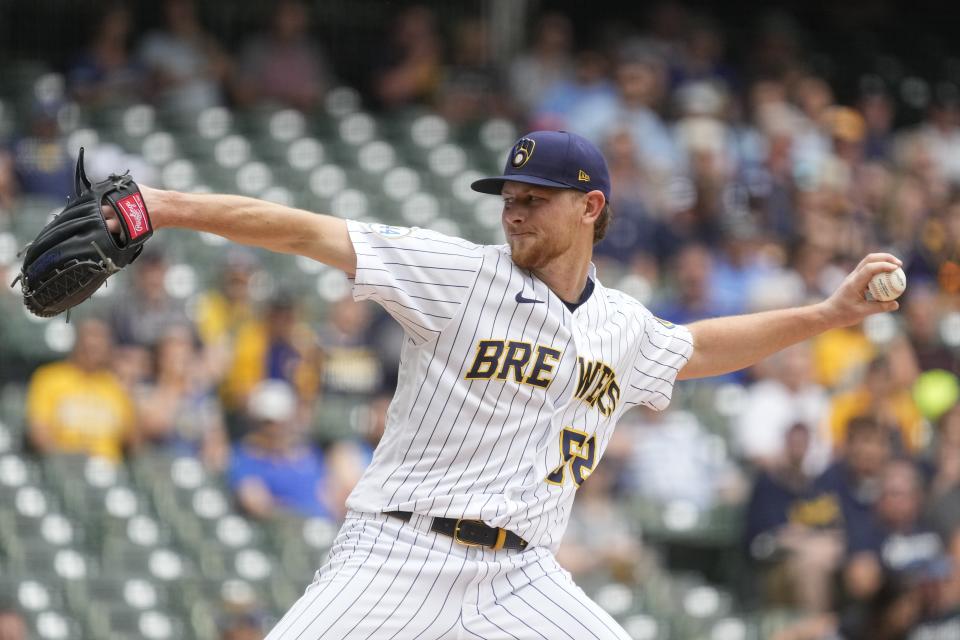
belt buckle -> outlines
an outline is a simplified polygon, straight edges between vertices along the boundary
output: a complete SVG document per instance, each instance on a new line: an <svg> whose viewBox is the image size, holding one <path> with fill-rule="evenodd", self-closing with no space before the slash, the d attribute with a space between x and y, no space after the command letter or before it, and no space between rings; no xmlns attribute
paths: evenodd
<svg viewBox="0 0 960 640"><path fill-rule="evenodd" d="M457 519L454 528L454 532L453 539L458 543L468 547L486 547L487 545L480 543L475 543L464 540L460 537L460 531L461 523L466 522L477 523L475 524L483 525L484 523L479 520L461 519Z"/></svg>

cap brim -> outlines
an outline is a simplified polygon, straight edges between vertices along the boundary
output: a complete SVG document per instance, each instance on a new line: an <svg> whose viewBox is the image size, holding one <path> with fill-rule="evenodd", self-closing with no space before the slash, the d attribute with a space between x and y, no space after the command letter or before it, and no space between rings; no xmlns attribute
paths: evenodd
<svg viewBox="0 0 960 640"><path fill-rule="evenodd" d="M558 188L574 188L567 184L556 181L534 176L522 175L504 175L502 176L485 178L475 181L471 184L471 188L475 191L482 193L497 195L501 194L504 182L509 181Z"/></svg>

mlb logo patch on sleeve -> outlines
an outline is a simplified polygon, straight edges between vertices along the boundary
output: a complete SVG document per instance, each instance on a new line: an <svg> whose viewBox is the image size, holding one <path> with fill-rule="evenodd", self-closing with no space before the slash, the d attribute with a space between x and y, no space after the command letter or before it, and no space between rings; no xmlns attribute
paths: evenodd
<svg viewBox="0 0 960 640"><path fill-rule="evenodd" d="M408 235L411 233L412 229L408 227L404 227L382 224L372 224L371 227L372 231L378 235L386 239L397 239Z"/></svg>

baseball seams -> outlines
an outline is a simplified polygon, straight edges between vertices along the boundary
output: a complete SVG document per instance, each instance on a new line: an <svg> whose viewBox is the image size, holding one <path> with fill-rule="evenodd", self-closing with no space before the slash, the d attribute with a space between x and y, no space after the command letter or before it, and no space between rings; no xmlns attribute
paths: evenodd
<svg viewBox="0 0 960 640"><path fill-rule="evenodd" d="M898 268L892 272L885 272L878 274L871 279L868 285L868 292L873 300L882 301L891 301L897 299L904 291L906 287L906 278L902 268Z"/></svg>

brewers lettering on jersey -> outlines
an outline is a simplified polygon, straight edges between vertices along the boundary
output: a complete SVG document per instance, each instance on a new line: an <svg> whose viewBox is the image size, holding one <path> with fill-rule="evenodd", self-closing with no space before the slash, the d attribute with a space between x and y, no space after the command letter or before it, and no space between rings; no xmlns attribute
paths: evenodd
<svg viewBox="0 0 960 640"><path fill-rule="evenodd" d="M641 304L620 292L603 287L591 269L592 293L573 311L540 280L513 264L509 246L482 246L419 228L394 237L381 235L371 225L349 222L350 235L358 256L353 295L378 302L406 329L407 339L402 353L398 388L389 410L386 431L369 469L346 503L357 512L406 511L426 516L476 519L516 533L534 547L557 548L577 489L601 458L621 412L639 404L660 410L668 405L677 371L686 363L693 345L686 327L661 325Z"/></svg>
<svg viewBox="0 0 960 640"><path fill-rule="evenodd" d="M667 408L677 379L711 376L746 367L780 349L833 327L854 325L870 314L897 309L897 302L866 301L862 293L873 275L898 268L899 260L888 254L867 255L829 299L809 306L696 322L685 328L657 318L630 296L602 285L591 262L593 245L603 238L610 215L611 189L606 164L596 146L573 133L540 131L521 137L508 156L503 175L474 182L473 189L502 197L505 245L484 246L429 230L345 221L239 196L178 193L142 188L155 227L176 226L216 233L239 242L307 256L343 270L352 279L354 298L379 303L405 330L397 390L389 407L385 432L362 479L347 500L348 516L315 579L268 635L268 640L628 639L625 630L579 589L555 558L578 489L600 463L618 419L632 407Z"/></svg>

